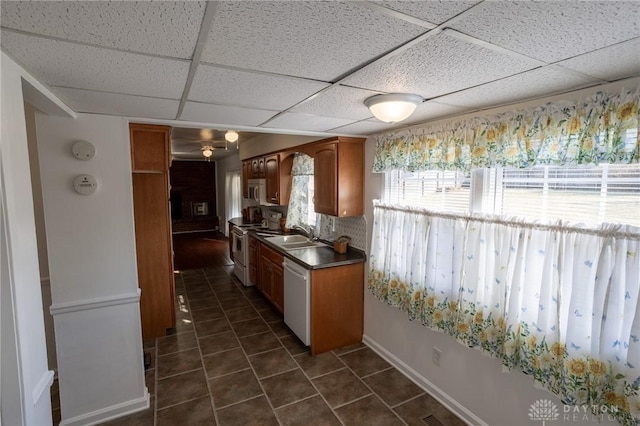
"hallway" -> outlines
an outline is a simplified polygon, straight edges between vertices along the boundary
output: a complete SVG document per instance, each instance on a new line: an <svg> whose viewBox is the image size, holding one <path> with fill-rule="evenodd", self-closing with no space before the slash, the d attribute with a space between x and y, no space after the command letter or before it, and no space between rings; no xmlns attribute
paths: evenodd
<svg viewBox="0 0 640 426"><path fill-rule="evenodd" d="M283 322L283 318L254 287L245 288L232 275L232 265L175 271L177 324L173 334L144 343L145 351L151 358L151 366L146 372L147 387L151 396L151 406L148 410L109 422L110 426L123 425L134 426L193 425L455 425L465 424L362 343L313 357ZM214 264L221 265L225 260L217 259Z"/></svg>

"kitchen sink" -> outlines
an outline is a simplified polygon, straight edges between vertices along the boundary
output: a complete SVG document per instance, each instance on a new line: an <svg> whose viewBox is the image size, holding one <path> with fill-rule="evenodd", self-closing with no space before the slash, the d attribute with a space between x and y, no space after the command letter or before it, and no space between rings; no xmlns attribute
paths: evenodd
<svg viewBox="0 0 640 426"><path fill-rule="evenodd" d="M282 236L278 236L268 237L264 239L280 247L285 250L290 250L306 248L310 248L324 246L324 244L319 242L313 241L302 235L286 235Z"/></svg>

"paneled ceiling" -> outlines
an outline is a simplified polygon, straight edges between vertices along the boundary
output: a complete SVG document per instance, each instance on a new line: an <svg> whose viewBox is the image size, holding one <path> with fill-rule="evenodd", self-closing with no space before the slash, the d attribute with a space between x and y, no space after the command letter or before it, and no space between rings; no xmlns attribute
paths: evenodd
<svg viewBox="0 0 640 426"><path fill-rule="evenodd" d="M376 121L362 102L374 94L399 92L414 93L426 99L403 126L578 89L640 75L640 1L350 1L161 1L0 1L1 6L1 47L77 112L115 115L143 119L166 120L176 127L174 151L200 157L201 129L237 129L244 142L259 133L367 135L399 126ZM212 140L223 141L223 132L212 132Z"/></svg>

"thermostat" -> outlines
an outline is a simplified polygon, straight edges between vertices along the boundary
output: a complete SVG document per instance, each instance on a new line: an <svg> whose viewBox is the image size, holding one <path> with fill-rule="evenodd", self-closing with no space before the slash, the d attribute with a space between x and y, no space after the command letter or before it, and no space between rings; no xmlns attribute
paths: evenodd
<svg viewBox="0 0 640 426"><path fill-rule="evenodd" d="M91 195L96 191L97 187L97 182L95 178L91 175L84 174L78 176L74 179L73 184L74 190L78 193L82 195Z"/></svg>
<svg viewBox="0 0 640 426"><path fill-rule="evenodd" d="M79 140L74 143L72 147L72 151L75 157L81 160L88 160L92 159L95 155L95 146L91 143L83 140Z"/></svg>

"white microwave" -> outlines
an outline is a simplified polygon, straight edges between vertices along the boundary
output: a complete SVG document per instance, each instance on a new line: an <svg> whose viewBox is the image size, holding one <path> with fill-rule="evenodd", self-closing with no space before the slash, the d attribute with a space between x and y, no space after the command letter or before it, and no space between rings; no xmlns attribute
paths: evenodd
<svg viewBox="0 0 640 426"><path fill-rule="evenodd" d="M266 179L248 179L248 199L256 202L260 205L267 205L266 196Z"/></svg>

